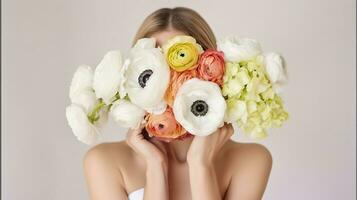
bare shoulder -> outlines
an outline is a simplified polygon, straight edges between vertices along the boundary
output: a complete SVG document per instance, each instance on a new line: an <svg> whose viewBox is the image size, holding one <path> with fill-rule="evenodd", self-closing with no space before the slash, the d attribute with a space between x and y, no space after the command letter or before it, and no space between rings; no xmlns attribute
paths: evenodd
<svg viewBox="0 0 357 200"><path fill-rule="evenodd" d="M263 194L265 190L269 177L272 165L272 157L270 151L264 146L260 144L252 143L240 143L232 141L229 141L222 153L225 158L224 162L227 167L227 175L229 178L229 185L227 188L226 199L262 199Z"/></svg>
<svg viewBox="0 0 357 200"><path fill-rule="evenodd" d="M232 166L236 169L237 167L241 169L245 168L253 170L261 170L262 167L270 171L272 164L273 159L270 152L264 145L255 143L241 143L230 140L226 146L223 152L225 158L230 164Z"/></svg>
<svg viewBox="0 0 357 200"><path fill-rule="evenodd" d="M123 161L129 158L130 153L130 149L126 146L125 142L117 142L115 143L105 143L97 145L88 150L88 151L84 157L83 163L84 165L84 172L90 194L93 199L109 199L109 196L113 196L123 198L126 196L126 187L124 178L121 169L121 164L124 163Z"/></svg>
<svg viewBox="0 0 357 200"><path fill-rule="evenodd" d="M113 166L117 166L121 163L123 163L119 161L123 160L127 161L128 159L132 157L133 152L131 148L127 145L125 141L120 141L122 142L105 143L99 144L95 146L88 150L84 158L84 165L91 165L101 163L109 164Z"/></svg>
<svg viewBox="0 0 357 200"><path fill-rule="evenodd" d="M130 165L133 165L133 158L134 153L132 149L127 145L125 141L121 141L123 142L103 143L95 146L88 150L84 157L83 163L84 165L84 171L87 178L93 176L100 176L98 175L106 176L110 176L118 178L122 180L124 179L123 173L124 169L130 168Z"/></svg>
<svg viewBox="0 0 357 200"><path fill-rule="evenodd" d="M84 170L87 182L104 185L109 185L110 182L112 187L119 187L123 189L123 191L131 191L139 185L143 185L144 169L142 160L138 156L132 149L132 148L127 145L126 141L120 141L122 142L104 143L95 146L88 150L84 158Z"/></svg>

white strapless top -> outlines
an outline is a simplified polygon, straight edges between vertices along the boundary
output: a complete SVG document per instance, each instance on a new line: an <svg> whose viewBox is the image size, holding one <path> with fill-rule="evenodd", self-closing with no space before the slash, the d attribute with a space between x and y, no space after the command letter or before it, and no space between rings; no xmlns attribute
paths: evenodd
<svg viewBox="0 0 357 200"><path fill-rule="evenodd" d="M143 200L144 198L144 188L140 188L140 189L134 191L129 194L128 197L129 200Z"/></svg>

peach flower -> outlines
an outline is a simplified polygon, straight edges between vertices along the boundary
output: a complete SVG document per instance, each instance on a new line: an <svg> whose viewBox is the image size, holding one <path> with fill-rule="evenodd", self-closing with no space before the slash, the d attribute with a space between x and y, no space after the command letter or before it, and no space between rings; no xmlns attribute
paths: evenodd
<svg viewBox="0 0 357 200"><path fill-rule="evenodd" d="M193 136L193 135L187 132L186 133L181 136L180 136L176 138L167 138L159 137L155 137L156 140L162 141L168 143L174 140L177 140L182 141L186 139L192 138Z"/></svg>
<svg viewBox="0 0 357 200"><path fill-rule="evenodd" d="M201 55L198 62L198 67L197 69L199 78L204 80L211 81L217 83L220 87L223 83L223 77L225 69L225 65L224 56L223 52L214 50L213 49L209 49L202 53Z"/></svg>
<svg viewBox="0 0 357 200"><path fill-rule="evenodd" d="M164 113L158 115L152 114L148 114L146 117L147 122L146 127L146 131L148 132L149 136L153 136L156 138L160 139L160 138L166 141L170 141L171 139L180 138L186 134L186 131L176 120L173 113L172 108L168 107Z"/></svg>
<svg viewBox="0 0 357 200"><path fill-rule="evenodd" d="M183 135L175 139L180 140L184 140L190 138L194 137L193 136L193 135L186 131L187 132Z"/></svg>
<svg viewBox="0 0 357 200"><path fill-rule="evenodd" d="M198 76L196 70L188 70L181 72L177 72L173 70L171 70L170 73L170 82L168 87L166 90L164 98L169 106L172 106L177 92L181 85L186 81L193 78Z"/></svg>

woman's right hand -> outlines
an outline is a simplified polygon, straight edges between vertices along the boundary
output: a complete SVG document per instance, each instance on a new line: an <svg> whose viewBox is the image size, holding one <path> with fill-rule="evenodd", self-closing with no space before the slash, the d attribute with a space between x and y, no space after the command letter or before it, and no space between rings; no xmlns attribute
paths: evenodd
<svg viewBox="0 0 357 200"><path fill-rule="evenodd" d="M130 128L128 132L126 141L129 146L146 161L147 164L154 163L167 163L167 152L163 143L157 140L153 139L146 140L142 132L145 126L145 124L140 124L137 128L131 129Z"/></svg>

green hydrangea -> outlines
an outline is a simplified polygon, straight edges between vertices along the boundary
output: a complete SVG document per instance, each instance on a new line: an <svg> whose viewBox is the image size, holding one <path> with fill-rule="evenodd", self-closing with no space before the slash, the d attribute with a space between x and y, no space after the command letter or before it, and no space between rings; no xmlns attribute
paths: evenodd
<svg viewBox="0 0 357 200"><path fill-rule="evenodd" d="M263 138L267 136L267 130L272 127L280 127L284 121L288 120L288 114L284 109L282 100L274 91L265 70L263 63L263 56L257 56L256 59L242 62L227 62L225 70L222 92L226 99L227 107L227 121L232 122L237 122L244 132L254 138Z"/></svg>

